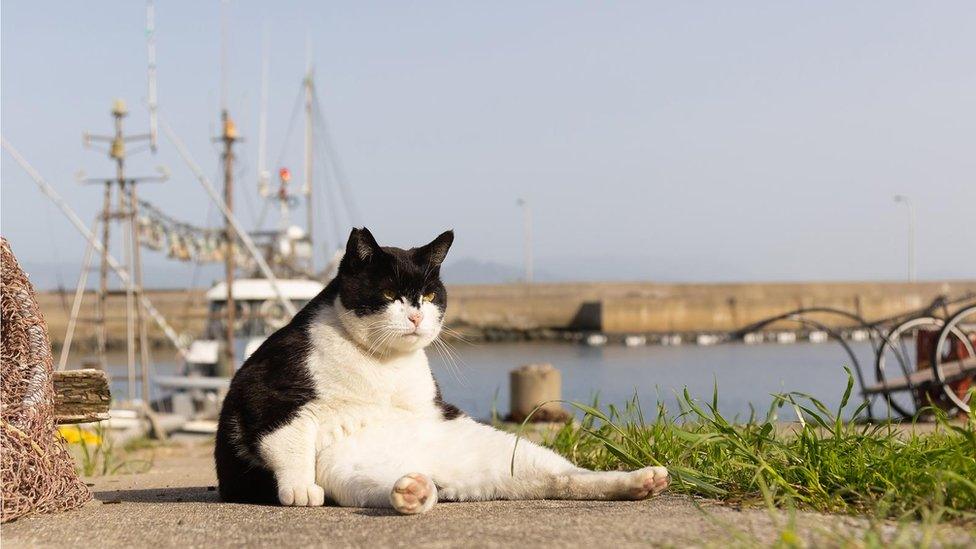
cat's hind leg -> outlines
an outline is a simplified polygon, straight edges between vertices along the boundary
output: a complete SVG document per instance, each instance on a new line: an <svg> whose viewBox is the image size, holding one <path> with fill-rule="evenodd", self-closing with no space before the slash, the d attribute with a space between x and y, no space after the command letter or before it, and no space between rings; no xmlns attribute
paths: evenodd
<svg viewBox="0 0 976 549"><path fill-rule="evenodd" d="M438 490L431 478L429 456L415 438L410 436L408 426L398 429L367 429L319 451L316 466L316 483L324 487L326 497L342 506L355 507L392 508L403 514L417 514L429 511L438 502Z"/></svg>
<svg viewBox="0 0 976 549"><path fill-rule="evenodd" d="M670 479L664 467L648 467L634 471L596 472L577 467L551 450L524 440L515 447L516 436L463 417L448 421L392 423L365 429L319 452L316 471L317 484L323 486L327 497L343 506L390 507L407 514L427 512L438 500L465 501L548 499L603 500L643 499L665 490Z"/></svg>
<svg viewBox="0 0 976 549"><path fill-rule="evenodd" d="M668 471L663 467L649 467L629 472L618 471L598 472L577 467L555 452L524 440L519 441L516 448L516 436L464 418L441 423L441 434L445 443L431 441L428 446L437 449L437 461L432 467L434 481L439 488L441 499L462 501L503 499L637 500L661 493L669 484Z"/></svg>
<svg viewBox="0 0 976 549"><path fill-rule="evenodd" d="M390 502L393 508L402 514L417 514L429 511L437 501L437 489L431 478L421 473L408 473L396 481L390 494Z"/></svg>

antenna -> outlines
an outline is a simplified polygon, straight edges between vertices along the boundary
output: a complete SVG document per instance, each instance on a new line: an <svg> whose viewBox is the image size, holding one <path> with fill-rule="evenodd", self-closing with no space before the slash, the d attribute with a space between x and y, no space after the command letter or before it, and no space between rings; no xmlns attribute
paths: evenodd
<svg viewBox="0 0 976 549"><path fill-rule="evenodd" d="M313 175L314 136L313 129L313 99L314 95L311 44L310 34L306 34L306 72L303 84L304 92L305 121L304 168L304 184L301 192L305 195L307 219L307 233L309 245L312 246L314 239L313 223L314 219L313 198L312 189ZM314 253L311 259L311 267L314 272Z"/></svg>
<svg viewBox="0 0 976 549"><path fill-rule="evenodd" d="M222 0L221 4L220 63L220 107L222 112L227 111L227 83L228 79L227 72L227 44L228 22L229 0Z"/></svg>
<svg viewBox="0 0 976 549"><path fill-rule="evenodd" d="M150 129L149 139L151 152L155 153L157 149L157 135L158 131L157 114L157 93L156 70L155 27L155 13L153 0L147 0L146 19L147 50L148 94L149 121Z"/></svg>
<svg viewBox="0 0 976 549"><path fill-rule="evenodd" d="M269 39L268 24L265 23L262 34L261 89L258 146L258 190L260 196L266 198L270 193L269 184L270 174L267 168L267 136L268 114L269 76Z"/></svg>

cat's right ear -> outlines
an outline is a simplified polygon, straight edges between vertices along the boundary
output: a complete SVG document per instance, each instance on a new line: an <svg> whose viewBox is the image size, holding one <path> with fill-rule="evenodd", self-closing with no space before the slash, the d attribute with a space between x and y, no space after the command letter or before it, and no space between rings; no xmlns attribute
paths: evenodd
<svg viewBox="0 0 976 549"><path fill-rule="evenodd" d="M373 257L380 251L380 247L373 236L368 229L364 227L363 229L353 228L349 236L346 248L345 257L355 264L361 264L370 262Z"/></svg>

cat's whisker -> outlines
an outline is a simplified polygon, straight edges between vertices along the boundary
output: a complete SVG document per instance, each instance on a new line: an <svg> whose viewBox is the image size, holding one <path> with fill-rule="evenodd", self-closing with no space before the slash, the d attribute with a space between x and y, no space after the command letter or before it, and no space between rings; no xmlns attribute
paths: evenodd
<svg viewBox="0 0 976 549"><path fill-rule="evenodd" d="M459 384L466 385L459 375L459 370L454 360L443 349L442 344L439 340L435 339L432 343L444 362L445 366Z"/></svg>
<svg viewBox="0 0 976 549"><path fill-rule="evenodd" d="M452 370L452 372L456 379L461 385L468 386L469 381L463 372L461 366L466 366L458 353L448 344L439 337L434 340L437 349L445 358L445 362Z"/></svg>
<svg viewBox="0 0 976 549"><path fill-rule="evenodd" d="M461 332L452 328L446 326L442 326L442 331L446 333L455 339L469 345L475 346L477 343L469 339Z"/></svg>

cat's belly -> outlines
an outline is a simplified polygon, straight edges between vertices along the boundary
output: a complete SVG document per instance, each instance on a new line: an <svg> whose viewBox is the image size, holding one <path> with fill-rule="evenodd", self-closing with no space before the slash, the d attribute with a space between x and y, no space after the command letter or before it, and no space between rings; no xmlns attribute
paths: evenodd
<svg viewBox="0 0 976 549"><path fill-rule="evenodd" d="M316 439L316 452L332 447L371 426L377 426L394 424L407 425L413 422L423 422L432 421L439 417L440 413L436 408L407 409L393 406L376 406L346 407L340 410L330 409L322 409L315 415L320 419Z"/></svg>

